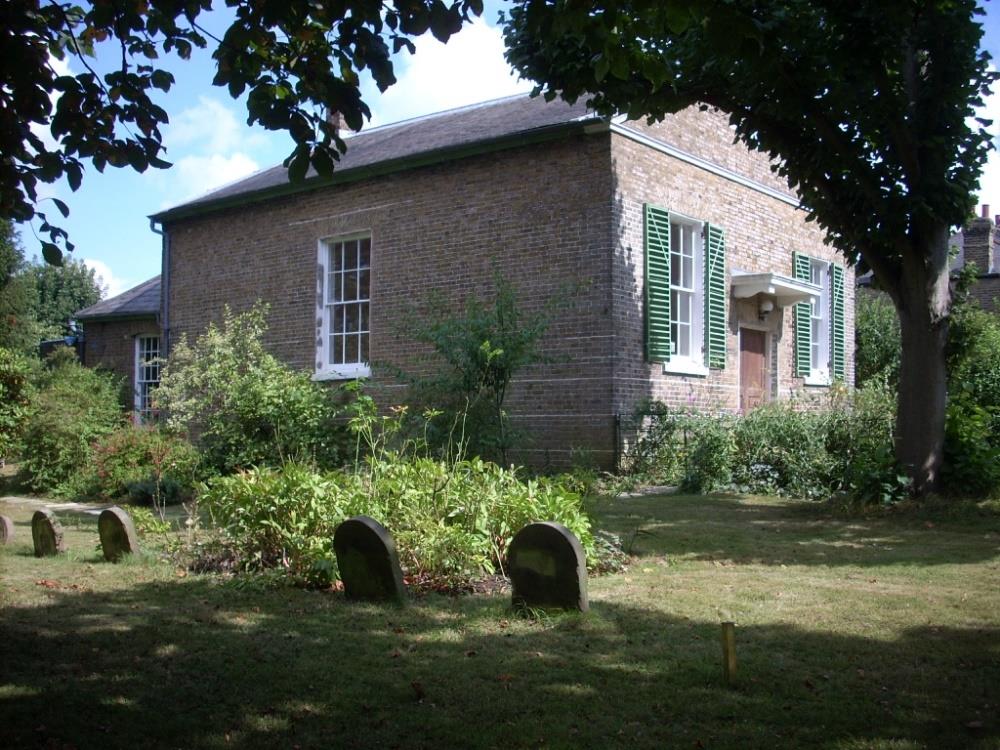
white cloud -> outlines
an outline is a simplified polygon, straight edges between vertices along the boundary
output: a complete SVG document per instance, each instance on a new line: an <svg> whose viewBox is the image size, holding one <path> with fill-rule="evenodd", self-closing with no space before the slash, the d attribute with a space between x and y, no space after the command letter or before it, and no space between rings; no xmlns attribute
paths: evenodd
<svg viewBox="0 0 1000 750"><path fill-rule="evenodd" d="M373 111L373 117L367 128L408 118L527 91L533 87L530 81L519 81L503 58L504 46L500 29L489 26L480 18L465 27L445 45L428 34L416 40L416 54L411 56L405 53L396 65L397 83L381 94L372 86L365 97Z"/></svg>
<svg viewBox="0 0 1000 750"><path fill-rule="evenodd" d="M103 261L90 258L83 258L82 262L88 268L94 270L103 298L113 297L138 284L135 280L116 276L109 266Z"/></svg>
<svg viewBox="0 0 1000 750"><path fill-rule="evenodd" d="M42 141L46 150L53 151L59 149L59 142L52 136L50 128L47 124L32 122L30 126L31 131ZM60 60L49 54L48 63L57 76L72 75L74 74L69 64L69 56ZM61 96L61 92L51 90L48 95L54 112L58 100Z"/></svg>
<svg viewBox="0 0 1000 750"><path fill-rule="evenodd" d="M219 154L186 156L178 160L170 171L173 181L173 194L167 204L173 205L201 195L253 173L260 168L257 162L245 153L239 152L228 155Z"/></svg>
<svg viewBox="0 0 1000 750"><path fill-rule="evenodd" d="M266 139L263 133L255 131L238 120L233 110L223 102L204 95L198 98L198 104L182 111L173 117L164 132L164 141L169 153L170 149L185 149L212 154L252 150L264 144Z"/></svg>
<svg viewBox="0 0 1000 750"><path fill-rule="evenodd" d="M161 203L161 208L173 206L253 173L261 167L251 155L265 147L268 139L265 133L254 130L240 122L233 108L220 100L207 96L199 96L197 104L182 111L174 116L164 133L164 142L167 148L167 159L173 162L173 167L167 172L156 173L157 178L164 184L169 197Z"/></svg>

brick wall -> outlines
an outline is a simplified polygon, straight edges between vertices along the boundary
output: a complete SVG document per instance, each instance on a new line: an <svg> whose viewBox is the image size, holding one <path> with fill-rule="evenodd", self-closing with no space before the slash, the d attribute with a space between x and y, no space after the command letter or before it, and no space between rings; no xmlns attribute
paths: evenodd
<svg viewBox="0 0 1000 750"><path fill-rule="evenodd" d="M611 234L611 171L607 137L581 137L483 155L352 184L328 188L171 224L170 314L172 342L181 334L196 335L209 320L218 320L226 303L239 312L261 299L271 304L267 342L274 353L293 367L312 370L315 356L315 271L319 241L361 231L372 233L371 359L376 363L372 384L383 403L404 399L403 389L379 373L377 363L387 362L414 373L427 373L435 366L425 347L412 340L405 330L432 292L439 292L457 312L469 295L489 293L495 266L512 282L526 311L539 310L556 299L547 336L550 362L521 372L507 401L513 417L532 439L520 458L538 464L567 462L573 447L591 450L598 461L609 463L613 452L613 418L611 408L611 315L609 273Z"/></svg>
<svg viewBox="0 0 1000 750"><path fill-rule="evenodd" d="M134 384L135 338L140 335L160 335L158 323L152 318L148 319L109 321L86 320L84 326L85 332L83 362L89 367L101 368L112 372L123 379L126 389L126 403L130 408L134 401Z"/></svg>
<svg viewBox="0 0 1000 750"><path fill-rule="evenodd" d="M643 318L643 203L650 202L695 219L719 225L727 232L727 296L733 269L751 272L774 272L792 278L792 251L844 264L844 259L823 243L823 234L814 223L805 223L805 212L774 197L655 150L620 134L613 134L611 148L615 182L615 222L616 244L613 270L615 379L614 410L627 415L643 399L652 398L681 406L732 412L739 408L739 328L765 329L769 336L771 391L781 398L797 398L802 404L821 400L828 389L804 385L803 379L794 376L793 308L777 309L764 321L759 320L756 304L728 298L727 355L725 368L701 377L664 374L663 365L645 362ZM732 131L723 115L689 109L650 127L641 121L625 124L648 137L666 142L789 196L793 193L772 174L767 157L732 143ZM853 383L854 273L847 268L845 283L846 381Z"/></svg>

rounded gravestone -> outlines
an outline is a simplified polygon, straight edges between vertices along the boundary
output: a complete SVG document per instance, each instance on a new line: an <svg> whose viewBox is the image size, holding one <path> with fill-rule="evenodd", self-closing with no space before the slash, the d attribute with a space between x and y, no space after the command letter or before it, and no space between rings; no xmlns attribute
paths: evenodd
<svg viewBox="0 0 1000 750"><path fill-rule="evenodd" d="M374 519L366 516L356 516L341 523L335 531L333 543L341 578L346 596L351 599L373 601L401 601L405 598L406 590L394 542L388 531Z"/></svg>
<svg viewBox="0 0 1000 750"><path fill-rule="evenodd" d="M551 522L537 522L525 526L513 538L508 551L508 573L512 586L512 601L515 608L564 609L588 610L586 555L577 538L563 525Z"/></svg>
<svg viewBox="0 0 1000 750"><path fill-rule="evenodd" d="M0 545L5 545L11 543L14 537L14 533L15 531L12 519L6 516L0 515Z"/></svg>
<svg viewBox="0 0 1000 750"><path fill-rule="evenodd" d="M115 506L101 512L98 521L98 528L102 548L105 559L111 562L117 562L124 554L133 554L138 551L138 544L136 531L131 516L119 507Z"/></svg>
<svg viewBox="0 0 1000 750"><path fill-rule="evenodd" d="M46 508L42 508L33 514L31 525L35 556L39 557L55 555L65 552L65 546L61 524L54 514Z"/></svg>

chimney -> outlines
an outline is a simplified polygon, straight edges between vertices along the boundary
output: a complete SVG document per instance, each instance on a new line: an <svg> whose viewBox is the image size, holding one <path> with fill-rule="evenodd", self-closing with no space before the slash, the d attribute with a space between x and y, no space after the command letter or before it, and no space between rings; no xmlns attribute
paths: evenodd
<svg viewBox="0 0 1000 750"><path fill-rule="evenodd" d="M993 266L992 260L995 224L990 217L990 208L988 204L983 204L981 211L981 217L973 218L963 230L963 249L964 263L975 263L979 273L984 274L990 272Z"/></svg>
<svg viewBox="0 0 1000 750"><path fill-rule="evenodd" d="M327 109L326 120L333 130L334 135L339 136L341 130L343 126L343 117L339 111Z"/></svg>

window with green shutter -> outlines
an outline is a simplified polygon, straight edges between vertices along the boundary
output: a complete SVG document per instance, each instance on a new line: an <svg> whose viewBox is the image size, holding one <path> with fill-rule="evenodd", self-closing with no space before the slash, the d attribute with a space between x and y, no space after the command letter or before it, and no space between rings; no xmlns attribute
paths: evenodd
<svg viewBox="0 0 1000 750"><path fill-rule="evenodd" d="M795 330L795 375L811 379L810 385L829 383L832 378L844 379L846 372L845 286L845 270L843 266L797 253L793 253L793 270L795 279L809 282L821 287L821 296L810 301L796 304L794 324Z"/></svg>
<svg viewBox="0 0 1000 750"><path fill-rule="evenodd" d="M705 225L705 270L704 293L705 302L704 333L704 345L707 363L710 368L721 369L725 367L726 355L726 298L725 275L725 234L721 227L710 224Z"/></svg>
<svg viewBox="0 0 1000 750"><path fill-rule="evenodd" d="M833 264L831 271L831 366L833 378L844 379L846 374L845 307L845 271L843 266Z"/></svg>
<svg viewBox="0 0 1000 750"><path fill-rule="evenodd" d="M645 301L645 339L647 360L651 362L668 362L671 351L670 322L670 216L667 210L646 203L644 211Z"/></svg>
<svg viewBox="0 0 1000 750"><path fill-rule="evenodd" d="M807 301L795 304L794 325L795 375L802 377L808 377L811 373L811 303ZM793 251L793 275L795 279L808 282L811 280L811 259L807 256Z"/></svg>
<svg viewBox="0 0 1000 750"><path fill-rule="evenodd" d="M645 329L646 356L648 361L665 363L669 373L705 375L708 368L725 368L726 352L726 323L725 234L721 227L677 215L655 205L644 204Z"/></svg>

